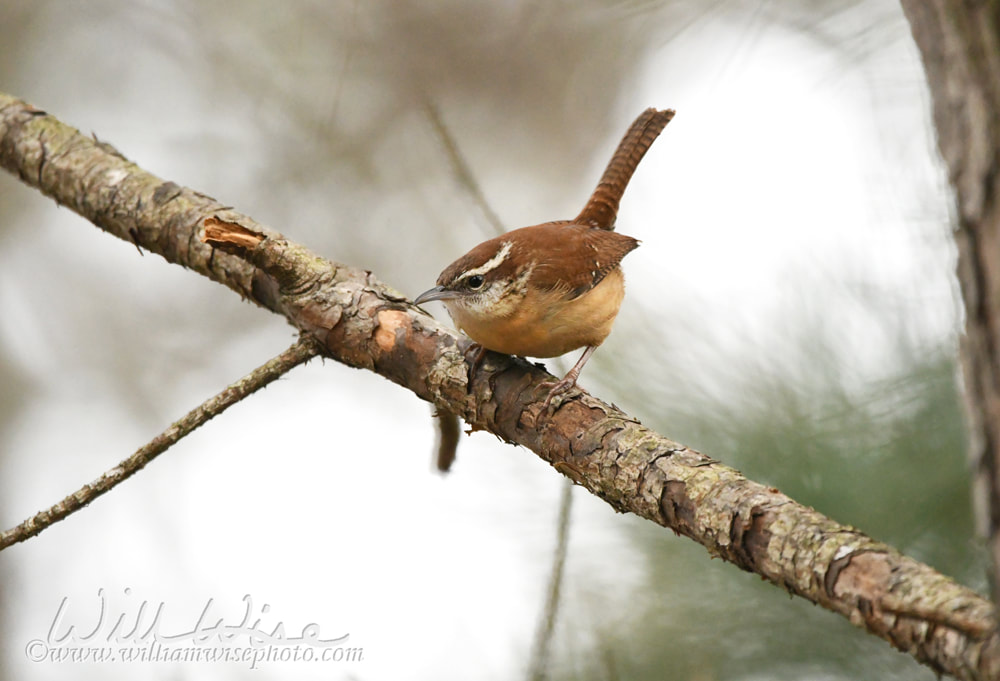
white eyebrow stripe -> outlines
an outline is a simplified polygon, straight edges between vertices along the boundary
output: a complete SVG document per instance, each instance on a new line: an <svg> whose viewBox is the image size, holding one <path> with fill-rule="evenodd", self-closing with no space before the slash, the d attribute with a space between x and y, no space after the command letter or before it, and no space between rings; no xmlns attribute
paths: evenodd
<svg viewBox="0 0 1000 681"><path fill-rule="evenodd" d="M462 274L461 279L465 279L472 276L479 275L484 275L502 264L512 249L512 241L507 241L502 244L500 249L495 256L482 265L476 268L468 270Z"/></svg>

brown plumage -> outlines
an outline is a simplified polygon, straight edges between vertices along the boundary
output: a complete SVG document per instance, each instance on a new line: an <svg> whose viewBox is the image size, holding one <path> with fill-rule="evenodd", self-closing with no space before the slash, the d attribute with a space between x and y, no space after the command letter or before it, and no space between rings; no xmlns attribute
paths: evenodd
<svg viewBox="0 0 1000 681"><path fill-rule="evenodd" d="M606 230L613 230L621 198L640 161L656 139L675 114L673 110L658 110L648 107L632 124L621 141L587 204L578 216L572 222Z"/></svg>
<svg viewBox="0 0 1000 681"><path fill-rule="evenodd" d="M481 267L497 254L504 243L511 243L510 254L489 274L497 278L516 278L520 271L530 266L534 268L532 283L539 288L564 291L570 299L577 298L599 284L609 272L618 266L623 257L639 245L639 241L626 235L562 221L521 228L482 243L447 267L438 278L437 285L444 286L459 283L462 273ZM569 261L574 265L570 269L565 266Z"/></svg>
<svg viewBox="0 0 1000 681"><path fill-rule="evenodd" d="M620 266L621 259L639 245L637 239L614 232L620 199L640 160L675 113L671 110L648 109L636 119L620 143L588 203L574 220L552 222L518 229L480 244L447 267L439 276L436 287L418 296L415 303L443 300L457 326L485 349L532 357L554 357L584 346L586 351L566 377L553 385L546 402L573 386L585 362L609 334L624 295L624 279Z"/></svg>

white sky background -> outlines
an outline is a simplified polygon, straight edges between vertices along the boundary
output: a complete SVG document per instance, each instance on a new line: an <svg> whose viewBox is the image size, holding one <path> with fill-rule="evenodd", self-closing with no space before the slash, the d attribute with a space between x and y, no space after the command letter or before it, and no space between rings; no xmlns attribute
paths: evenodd
<svg viewBox="0 0 1000 681"><path fill-rule="evenodd" d="M136 667L30 664L21 651L30 639L43 637L63 596L71 598L69 622L93 622L101 587L130 613L140 601L165 602L164 629L190 627L209 597L231 623L242 616L244 593L272 608L261 628L283 620L291 633L315 621L325 637L347 632L366 658L355 666L298 665L292 672L307 678L505 679L521 675L547 580L560 478L532 454L482 433L463 440L454 474L442 479L429 470L434 436L429 406L380 377L316 360L238 407L168 452L137 477L37 538L0 554L5 612L3 665L11 679L134 678ZM643 243L624 263L630 287L619 325L580 383L645 418L670 407L616 391L616 382L601 371L602 356L617 355L626 368L633 339L662 335L685 373L676 380L725 397L727 373L749 361L779 370L802 308L826 322L843 360L845 380L861 385L892 369L891 347L869 307L851 301L858 290L882 303L927 347L952 342L958 318L951 274L953 254L941 224L947 217L917 57L905 31L891 31L878 56L858 65L802 35L750 13L746 21L710 15L651 53L633 90L614 105L616 124L593 144L604 151L566 180L580 189L546 197L544 187L526 203L496 202L504 220L541 221L569 216L582 205L621 133L644 106L674 107L679 113L643 162L623 202L619 227ZM6 241L0 261L0 340L25 379L24 408L5 433L0 516L7 527L101 474L194 405L289 345L294 335L281 321L240 302L229 292L108 237L9 178L0 179L0 190L30 207L17 218L34 224ZM307 244L294 226L311 221L307 199L290 219L217 176L260 171L249 121L199 109L203 100L185 93L175 68L139 35L109 102L35 81L31 91L13 91L68 122L117 145L128 157L168 179L211 192L231 186L221 198ZM569 569L571 583L625 595L642 573L618 514L578 490ZM417 250L405 240L374 269L381 278L413 295L431 285L440 269L483 235L458 223ZM138 672L149 678L242 678L249 675L240 665L147 665ZM131 80L147 67L172 90L176 112L129 93ZM505 143L505 131L453 120L464 138L477 137L469 159ZM254 330L233 337L202 330L191 309ZM489 197L515 195L520 178L483 174ZM114 350L121 338L132 338L149 353L138 367ZM252 673L255 679L286 678L290 668L278 663ZM190 138L214 130L217 148L198 150ZM122 370L131 373L134 393L115 385ZM373 209L396 221L393 205L405 195ZM652 309L670 325L661 329L644 316ZM77 296L52 294L70 283ZM384 263L406 261L398 274ZM354 262L333 249L324 255Z"/></svg>

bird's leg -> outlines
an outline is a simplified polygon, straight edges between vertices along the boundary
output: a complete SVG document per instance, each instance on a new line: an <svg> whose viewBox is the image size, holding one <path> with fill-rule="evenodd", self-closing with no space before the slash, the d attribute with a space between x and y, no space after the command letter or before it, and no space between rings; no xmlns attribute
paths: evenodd
<svg viewBox="0 0 1000 681"><path fill-rule="evenodd" d="M582 369L597 348L597 346L587 346L580 358L564 378L557 382L547 382L540 384L540 387L549 387L550 389L547 397L543 405L546 412L548 411L552 400L556 395L560 395L575 386Z"/></svg>

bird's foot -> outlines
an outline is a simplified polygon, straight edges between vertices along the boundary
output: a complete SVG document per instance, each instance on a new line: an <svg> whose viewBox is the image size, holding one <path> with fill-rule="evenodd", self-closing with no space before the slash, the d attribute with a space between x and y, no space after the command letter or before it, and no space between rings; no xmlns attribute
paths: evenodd
<svg viewBox="0 0 1000 681"><path fill-rule="evenodd" d="M549 388L548 394L543 404L543 411L550 415L552 411L552 402L554 398L567 392L576 385L577 376L573 375L568 375L561 380L553 382L546 382L539 384L539 388Z"/></svg>

